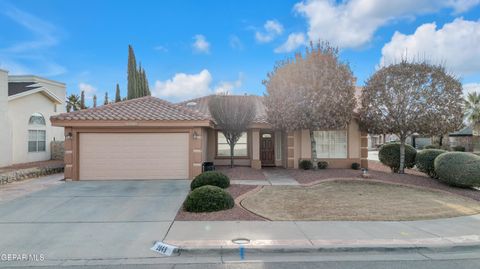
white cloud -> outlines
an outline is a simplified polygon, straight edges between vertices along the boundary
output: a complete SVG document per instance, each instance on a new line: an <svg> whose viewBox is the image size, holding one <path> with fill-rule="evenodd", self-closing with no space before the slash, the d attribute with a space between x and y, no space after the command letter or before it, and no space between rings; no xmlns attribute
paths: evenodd
<svg viewBox="0 0 480 269"><path fill-rule="evenodd" d="M266 43L270 42L278 36L282 34L284 30L282 24L275 20L267 20L263 26L264 30L262 31L256 31L255 36L256 40L261 43Z"/></svg>
<svg viewBox="0 0 480 269"><path fill-rule="evenodd" d="M403 34L399 32L395 32L390 42L384 45L382 49L382 56L380 66L403 59L411 60L413 58L423 60L423 58L432 62L445 64L448 70L460 75L476 73L480 73L480 21L470 21L459 18L450 23L446 23L443 27L438 29L436 23L429 23L419 26L413 34L409 35Z"/></svg>
<svg viewBox="0 0 480 269"><path fill-rule="evenodd" d="M154 50L162 52L168 52L168 50L165 46L159 45L155 47L154 46Z"/></svg>
<svg viewBox="0 0 480 269"><path fill-rule="evenodd" d="M229 43L231 48L238 50L243 50L244 47L243 44L238 36L234 35L231 35L229 39Z"/></svg>
<svg viewBox="0 0 480 269"><path fill-rule="evenodd" d="M457 13L461 13L466 11L479 4L480 4L480 0L450 0L449 2L449 6L453 8L456 14Z"/></svg>
<svg viewBox="0 0 480 269"><path fill-rule="evenodd" d="M83 90L85 94L85 99L93 99L93 94L94 96L97 92L97 89L93 86L89 84L85 83L81 82L83 83L79 83L78 88L79 86L80 94Z"/></svg>
<svg viewBox="0 0 480 269"><path fill-rule="evenodd" d="M290 52L305 44L306 43L306 39L304 33L299 32L301 33L293 33L289 35L286 42L274 50L277 53L285 53Z"/></svg>
<svg viewBox="0 0 480 269"><path fill-rule="evenodd" d="M208 54L210 50L210 43L207 41L205 36L200 34L198 34L193 37L194 41L195 40L192 46L195 52L202 53L206 53Z"/></svg>
<svg viewBox="0 0 480 269"><path fill-rule="evenodd" d="M40 18L9 5L2 5L2 9L0 13L4 15L28 31L29 35L27 40L18 41L0 49L0 66L5 69L9 70L11 74L33 74L45 76L54 76L62 74L66 72L66 68L52 60L53 57L49 55L54 47L58 44L62 34L56 26Z"/></svg>
<svg viewBox="0 0 480 269"><path fill-rule="evenodd" d="M175 102L176 101L184 100L221 92L227 92L232 93L232 91L242 85L243 75L240 73L238 80L230 82L231 81L221 81L216 86L212 87L213 78L211 74L207 69L203 69L202 71L196 74L176 73L173 78L162 81L157 80L152 94L157 97L167 99Z"/></svg>
<svg viewBox="0 0 480 269"><path fill-rule="evenodd" d="M353 48L362 46L368 43L373 38L376 31L381 27L395 20L409 18L414 18L418 15L436 12L442 9L451 9L455 12L463 12L471 8L480 3L480 0L391 0L387 1L383 0L358 0L342 1L338 2L329 0L306 0L295 4L294 9L295 11L306 18L308 23L308 38L311 40L326 40L340 47L346 47Z"/></svg>
<svg viewBox="0 0 480 269"><path fill-rule="evenodd" d="M480 83L468 83L463 85L463 90L464 96L466 96L470 93L476 92L480 94Z"/></svg>
<svg viewBox="0 0 480 269"><path fill-rule="evenodd" d="M234 89L237 89L241 87L243 83L243 79L244 79L243 73L239 73L239 76L237 80L233 81L222 81L218 83L214 90L216 94L233 94Z"/></svg>
<svg viewBox="0 0 480 269"><path fill-rule="evenodd" d="M203 69L200 73L196 74L177 73L172 78L165 81L161 81L157 80L155 83L155 87L153 93L153 95L158 97L170 99L193 98L209 94L211 92L210 85L212 81L212 77L210 73L207 69Z"/></svg>

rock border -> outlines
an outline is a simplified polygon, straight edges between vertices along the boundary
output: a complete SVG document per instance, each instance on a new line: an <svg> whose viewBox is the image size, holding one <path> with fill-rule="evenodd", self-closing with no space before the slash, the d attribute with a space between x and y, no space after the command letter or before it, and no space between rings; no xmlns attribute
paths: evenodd
<svg viewBox="0 0 480 269"><path fill-rule="evenodd" d="M40 167L26 168L0 174L0 185L6 184L27 179L32 178L49 175L51 174L60 173L64 172L64 168L63 164L58 166Z"/></svg>

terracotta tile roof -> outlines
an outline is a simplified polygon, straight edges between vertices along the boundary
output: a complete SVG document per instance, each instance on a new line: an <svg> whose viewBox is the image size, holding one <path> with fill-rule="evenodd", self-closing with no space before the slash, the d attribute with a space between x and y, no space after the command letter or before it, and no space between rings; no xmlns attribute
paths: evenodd
<svg viewBox="0 0 480 269"><path fill-rule="evenodd" d="M210 96L205 96L178 103L177 104L198 113L201 113L207 117L211 117L208 107L208 101L215 95L208 95ZM256 109L256 116L253 123L267 123L267 117L265 107L263 103L263 96L255 96L251 95L247 97L254 99ZM227 97L231 98L244 97L239 95L230 95Z"/></svg>
<svg viewBox="0 0 480 269"><path fill-rule="evenodd" d="M149 96L125 101L83 110L60 114L51 117L51 120L64 120L68 121L85 120L97 121L100 120L112 121L133 120L153 121L186 120L210 120L204 114L189 110L185 108L155 97Z"/></svg>

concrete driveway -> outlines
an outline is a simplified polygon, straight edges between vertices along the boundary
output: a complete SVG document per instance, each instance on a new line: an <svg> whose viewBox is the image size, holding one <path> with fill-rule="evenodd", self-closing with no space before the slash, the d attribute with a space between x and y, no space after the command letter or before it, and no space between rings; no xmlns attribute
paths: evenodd
<svg viewBox="0 0 480 269"><path fill-rule="evenodd" d="M155 181L97 181L69 182L51 187L8 202L0 203L0 250L5 253L43 254L47 260L89 259L154 257L158 255L149 249L155 240L163 240L189 190L189 181L183 180L159 180ZM37 265L47 265L41 263Z"/></svg>

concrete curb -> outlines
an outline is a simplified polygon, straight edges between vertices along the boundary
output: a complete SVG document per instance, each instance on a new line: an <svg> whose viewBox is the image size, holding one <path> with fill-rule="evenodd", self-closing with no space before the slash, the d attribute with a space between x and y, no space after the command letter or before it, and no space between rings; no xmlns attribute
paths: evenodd
<svg viewBox="0 0 480 269"><path fill-rule="evenodd" d="M477 249L480 249L480 243L475 243L473 244L459 244L422 246L406 245L396 245L360 246L316 246L294 247L279 246L259 247L244 245L244 252L250 254L267 254L296 253L300 254L327 253L339 253L372 252L415 252L426 251L430 252L445 251L465 251ZM177 252L193 255L229 254L234 255L238 254L240 250L240 245L237 247L230 246L226 247L224 246L205 248L179 248Z"/></svg>

